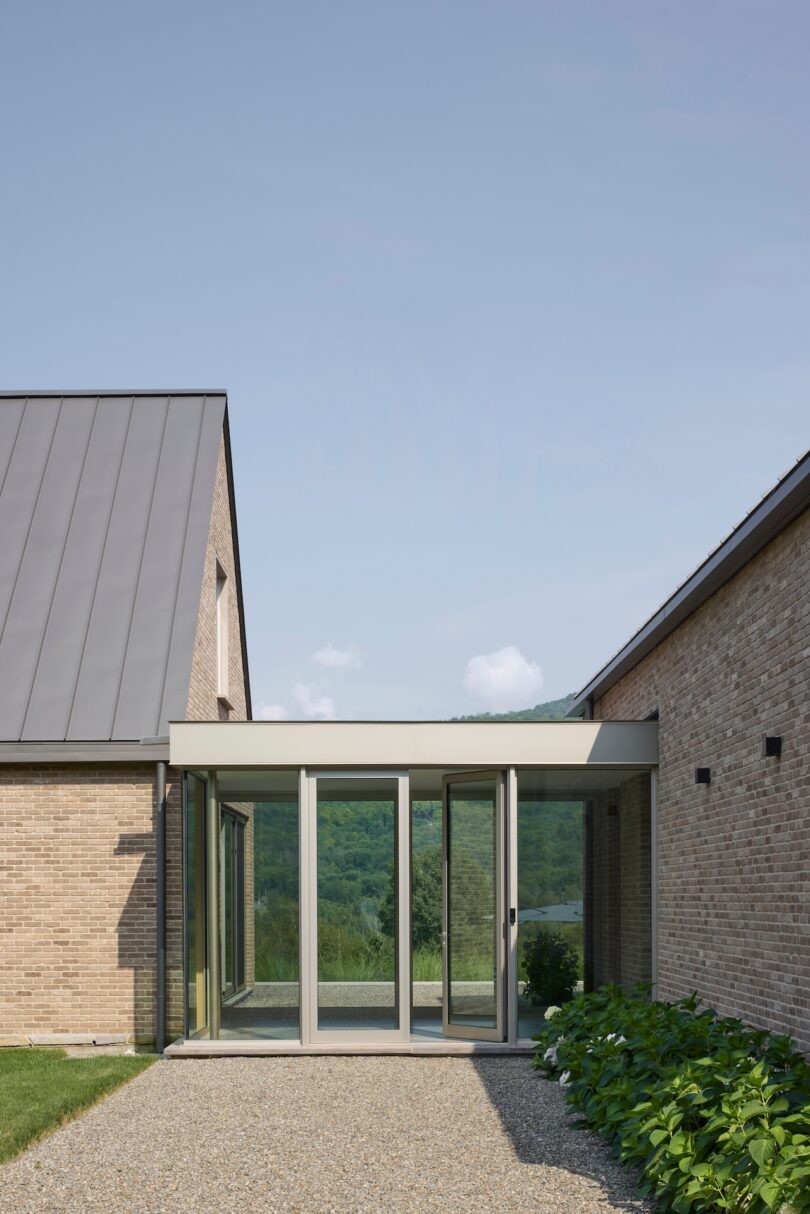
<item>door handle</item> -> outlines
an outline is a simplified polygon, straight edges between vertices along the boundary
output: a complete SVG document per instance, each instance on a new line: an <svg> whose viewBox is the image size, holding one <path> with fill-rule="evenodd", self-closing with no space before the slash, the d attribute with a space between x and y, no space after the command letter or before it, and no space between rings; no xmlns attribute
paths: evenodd
<svg viewBox="0 0 810 1214"><path fill-rule="evenodd" d="M516 908L512 907L509 911L509 922L512 927L516 924L517 916Z"/></svg>

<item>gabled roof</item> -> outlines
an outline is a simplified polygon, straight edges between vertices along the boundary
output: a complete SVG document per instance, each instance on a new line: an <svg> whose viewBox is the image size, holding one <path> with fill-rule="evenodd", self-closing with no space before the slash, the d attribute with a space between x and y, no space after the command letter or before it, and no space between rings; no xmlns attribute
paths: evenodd
<svg viewBox="0 0 810 1214"><path fill-rule="evenodd" d="M132 741L168 733L168 720L185 716L220 441L227 423L226 393L102 393L0 395L0 741Z"/></svg>
<svg viewBox="0 0 810 1214"><path fill-rule="evenodd" d="M571 717L582 715L587 701L599 698L634 667L796 518L810 507L810 450L779 481L729 535L598 673L577 695L568 713Z"/></svg>

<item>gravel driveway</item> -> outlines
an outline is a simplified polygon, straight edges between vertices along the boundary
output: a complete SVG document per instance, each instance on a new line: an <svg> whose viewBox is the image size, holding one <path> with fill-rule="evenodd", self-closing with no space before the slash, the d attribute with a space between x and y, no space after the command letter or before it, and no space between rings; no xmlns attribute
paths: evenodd
<svg viewBox="0 0 810 1214"><path fill-rule="evenodd" d="M634 1184L594 1136L570 1129L559 1088L533 1073L526 1057L438 1058L380 1056L273 1058L161 1061L89 1112L0 1170L0 1210L41 1214L243 1214L277 1212L466 1211L470 1214L584 1214L649 1210L649 1205L634 1198Z"/></svg>

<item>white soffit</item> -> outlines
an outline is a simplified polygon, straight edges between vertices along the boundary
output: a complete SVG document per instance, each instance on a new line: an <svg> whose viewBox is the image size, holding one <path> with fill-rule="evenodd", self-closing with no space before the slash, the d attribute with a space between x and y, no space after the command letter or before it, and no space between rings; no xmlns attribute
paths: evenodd
<svg viewBox="0 0 810 1214"><path fill-rule="evenodd" d="M658 763L658 727L656 722L598 722L582 721L536 722L182 722L170 724L170 764L177 768L203 769L229 767L249 768L274 767L366 768L371 767L437 767L478 768L520 766L650 766Z"/></svg>

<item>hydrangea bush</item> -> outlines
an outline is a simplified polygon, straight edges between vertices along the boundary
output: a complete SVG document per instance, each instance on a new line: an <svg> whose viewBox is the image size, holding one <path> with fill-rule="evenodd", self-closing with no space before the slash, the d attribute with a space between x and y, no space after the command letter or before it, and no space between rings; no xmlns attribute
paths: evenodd
<svg viewBox="0 0 810 1214"><path fill-rule="evenodd" d="M562 1008L549 1008L534 1057L534 1065L565 1088L567 1101L581 1114L577 1124L595 1129L608 1140L621 1161L640 1169L642 1193L658 1198L658 1209L683 1214L766 1214L803 1214L810 1211L810 1066L789 1038L747 1028L739 1020L720 1017L693 997L674 1003L650 1002L641 988L629 994L612 985L592 994L579 995Z"/></svg>

